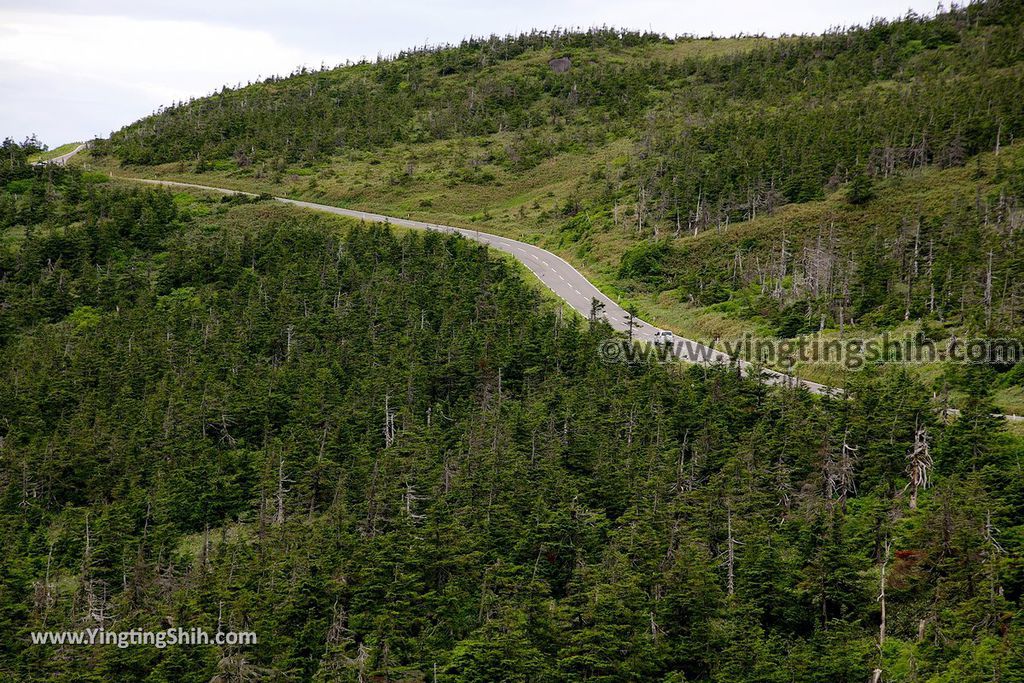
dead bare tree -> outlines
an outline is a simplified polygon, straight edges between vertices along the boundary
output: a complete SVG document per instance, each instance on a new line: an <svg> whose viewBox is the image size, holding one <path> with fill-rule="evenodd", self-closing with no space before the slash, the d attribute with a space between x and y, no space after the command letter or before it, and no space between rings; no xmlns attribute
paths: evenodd
<svg viewBox="0 0 1024 683"><path fill-rule="evenodd" d="M992 320L993 284L993 253L990 249L988 256L988 263L987 267L984 291L985 319L986 321L986 328L990 328Z"/></svg>
<svg viewBox="0 0 1024 683"><path fill-rule="evenodd" d="M415 523L422 522L426 515L415 512L418 501L422 500L422 496L418 495L414 485L406 480L405 489L402 496L403 509L407 517Z"/></svg>
<svg viewBox="0 0 1024 683"><path fill-rule="evenodd" d="M908 455L908 465L907 469L909 480L906 488L911 488L910 509L916 509L918 491L927 488L929 473L934 464L930 453L927 430L925 427L920 426L916 429L913 448Z"/></svg>
<svg viewBox="0 0 1024 683"><path fill-rule="evenodd" d="M726 549L724 553L727 577L727 595L733 596L735 592L735 550L737 546L743 545L740 541L736 540L733 534L731 507L727 507L727 534Z"/></svg>
<svg viewBox="0 0 1024 683"><path fill-rule="evenodd" d="M880 619L878 645L880 662L878 667L873 670L872 679L872 683L881 683L883 671L881 667L881 658L886 636L887 623L886 600L886 572L891 550L891 543L887 538L883 545L883 554L880 567L880 592L878 598L880 605Z"/></svg>
<svg viewBox="0 0 1024 683"><path fill-rule="evenodd" d="M916 224L913 249L913 260L911 266L907 271L907 289L905 303L904 320L909 320L913 301L913 291L916 279L919 273L920 238L921 228L921 223L919 218Z"/></svg>
<svg viewBox="0 0 1024 683"><path fill-rule="evenodd" d="M282 454L279 458L277 485L275 498L276 510L274 523L279 525L284 523L285 519L285 507L284 503L285 497L289 490L286 488L286 484L292 481L285 476L284 469L284 458Z"/></svg>
<svg viewBox="0 0 1024 683"><path fill-rule="evenodd" d="M824 469L826 494L827 500L837 502L840 506L844 506L849 495L856 492L854 473L857 452L858 448L849 444L849 432L847 431L838 452L834 453L830 451L826 459Z"/></svg>
<svg viewBox="0 0 1024 683"><path fill-rule="evenodd" d="M990 603L994 604L997 595L1003 595L1003 588L998 582L995 561L998 556L1005 554L1006 551L996 539L995 536L999 531L992 523L991 511L986 511L986 518L984 528L984 537L987 548L983 551L984 563L986 567L989 580L990 590Z"/></svg>
<svg viewBox="0 0 1024 683"><path fill-rule="evenodd" d="M383 431L385 442L385 448L390 448L394 445L396 437L395 418L395 411L391 408L389 403L390 397L386 393L385 400L385 415Z"/></svg>

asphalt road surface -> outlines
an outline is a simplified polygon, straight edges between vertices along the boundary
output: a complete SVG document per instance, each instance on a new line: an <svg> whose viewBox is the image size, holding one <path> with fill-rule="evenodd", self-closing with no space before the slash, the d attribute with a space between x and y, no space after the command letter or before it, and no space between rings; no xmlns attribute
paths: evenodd
<svg viewBox="0 0 1024 683"><path fill-rule="evenodd" d="M543 249L514 239L468 229L331 206L312 202L275 197L276 201L304 208L371 222L385 223L403 227L460 235L512 255L529 269L554 293L584 317L589 317L594 298L604 305L602 314L613 328L622 332L629 331L628 313L618 304L598 289L565 260ZM734 361L729 355L692 340L674 336L675 357L693 362L729 363ZM762 381L772 385L799 386L817 395L841 395L843 390L760 367L759 372ZM125 178L149 184L196 189L227 194L257 195L251 193L203 185L172 181ZM639 341L652 343L659 329L636 317L633 322L633 337ZM41 163L63 164L88 145L81 144L69 153ZM740 372L748 376L759 370L754 365L744 360L737 360ZM1024 416L1007 414L1000 416L1012 421L1024 421ZM959 415L957 409L945 409L948 415Z"/></svg>
<svg viewBox="0 0 1024 683"><path fill-rule="evenodd" d="M275 197L276 201L312 210L324 212L370 222L385 223L406 228L426 230L459 235L512 255L529 269L555 294L584 317L589 317L594 298L604 305L602 314L613 328L622 332L629 332L628 312L596 287L565 260L539 247L513 239L474 230L337 207L311 202ZM675 337L675 357L694 362L730 363L732 359L728 355L691 340ZM833 394L840 391L831 387L761 368L761 377L767 383L803 387L815 394ZM150 184L189 188L231 194L256 195L249 193L202 185L172 181L133 179ZM653 343L659 329L637 317L633 325L633 335L636 340ZM740 372L748 375L755 371L753 365L745 361L739 361Z"/></svg>
<svg viewBox="0 0 1024 683"><path fill-rule="evenodd" d="M44 165L48 164L65 165L69 159L79 152L87 147L86 142L78 145L75 149L65 154L53 158L38 162L34 165Z"/></svg>

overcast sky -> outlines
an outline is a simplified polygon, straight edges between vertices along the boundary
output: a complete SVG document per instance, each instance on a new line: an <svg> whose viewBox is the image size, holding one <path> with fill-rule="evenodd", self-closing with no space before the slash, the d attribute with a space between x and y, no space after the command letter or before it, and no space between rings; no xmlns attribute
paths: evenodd
<svg viewBox="0 0 1024 683"><path fill-rule="evenodd" d="M535 28L609 26L649 29L668 34L729 35L740 33L817 33L829 28L867 22L873 17L897 17L912 9L919 13L934 13L936 0L629 0L521 0L491 4L477 0L375 0L369 1L293 0L271 3L258 0L183 0L152 2L133 0L3 0L0 15L0 136L21 139L33 132L52 147L65 142L106 135L162 105L263 76L288 73L301 64L314 67L395 52L409 46L455 42L466 36L515 33Z"/></svg>

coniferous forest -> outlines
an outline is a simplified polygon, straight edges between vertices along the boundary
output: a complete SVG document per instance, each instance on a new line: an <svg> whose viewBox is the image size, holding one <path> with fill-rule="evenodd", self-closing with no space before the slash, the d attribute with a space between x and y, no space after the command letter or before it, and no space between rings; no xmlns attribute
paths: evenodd
<svg viewBox="0 0 1024 683"><path fill-rule="evenodd" d="M852 400L818 398L741 379L729 368L608 364L595 351L611 328L566 317L531 290L513 268L467 240L346 224L255 200L174 199L169 192L116 185L69 168L22 169L28 198L16 201L15 218L32 229L2 256L2 449L0 610L4 675L11 680L139 681L228 680L433 680L560 680L864 681L881 665L891 680L1017 680L1023 673L1020 444L990 412L985 370L953 376L973 397L957 420L939 421L925 390L904 373L860 373ZM120 629L195 625L256 631L261 643L253 648L56 648L25 645L28 630L99 624ZM919 488L906 472L917 444L927 446L931 482ZM887 618L880 650L881 586Z"/></svg>
<svg viewBox="0 0 1024 683"><path fill-rule="evenodd" d="M1024 131L1024 7L1019 0L987 0L925 16L914 15L808 36L701 39L602 28L583 32L555 31L465 40L458 45L412 49L389 58L271 78L169 106L94 143L93 158L137 175L202 176L229 186L475 225L532 240L590 268L625 294L644 300L641 309L711 337L737 324L784 336L855 325L872 331L923 318L978 333L1016 333L1024 314L1019 235L1024 165L1019 139ZM728 319L733 325L697 326L679 309ZM572 67L561 74L548 65L551 57L570 59Z"/></svg>
<svg viewBox="0 0 1024 683"><path fill-rule="evenodd" d="M108 175L109 168L230 179L260 192L301 177L299 196L319 196L344 159L360 169L367 194L418 202L419 167L379 178L366 158L449 144L496 142L472 169L438 161L445 187L501 191L565 155L594 162L557 191L524 195L553 204L517 216L581 259L609 249L620 291L657 292L692 306L728 307L784 336L845 322L879 330L903 324L1020 337L1019 246L1024 10L1018 1L994 1L804 38L760 39L740 53L660 59L684 40L608 29L476 40L257 84L168 108L95 143L85 165L32 165L37 139L0 145L0 681L469 683L512 682L1023 682L1024 674L1024 442L1019 425L1002 418L995 391L1024 382L1024 366L951 365L924 374L897 364L870 365L843 378L844 395L819 396L741 376L736 366L604 361L601 348L618 334L602 319L584 319L539 288L522 267L468 239L314 214L269 199L148 187ZM118 648L32 644L31 632L95 628L117 631L186 628L257 633L256 644ZM571 81L550 70L549 56L575 54Z"/></svg>

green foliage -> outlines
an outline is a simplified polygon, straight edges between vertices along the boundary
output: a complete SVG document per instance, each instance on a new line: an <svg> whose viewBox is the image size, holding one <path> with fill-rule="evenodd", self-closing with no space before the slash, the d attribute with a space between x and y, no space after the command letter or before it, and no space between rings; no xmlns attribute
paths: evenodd
<svg viewBox="0 0 1024 683"><path fill-rule="evenodd" d="M881 543L892 540L884 671L927 680L997 671L1005 681L1019 675L1023 494L1012 462L1021 445L986 415L985 376L971 373L949 380L977 398L960 419L946 425L934 419L926 391L906 375L863 373L847 400L822 399L741 379L729 368L605 364L597 351L612 330L560 319L501 261L467 240L435 234L400 234L249 200L175 202L167 192L127 190L115 184L81 187L69 170L38 211L40 221L21 244L2 249L0 391L0 672L16 680L199 680L222 679L371 680L528 681L864 681L879 661L877 585ZM246 648L44 648L27 644L29 630L93 627L99 609L109 630L202 626L257 631L260 645ZM906 506L906 456L923 424L935 447L935 472L915 511ZM840 501L823 480L844 440L858 448L851 472L855 485Z"/></svg>
<svg viewBox="0 0 1024 683"><path fill-rule="evenodd" d="M970 157L1020 135L1024 120L1024 100L1020 96L1020 0L1001 0L955 8L934 17L908 16L813 36L764 41L749 50L725 54L696 50L681 59L667 48L673 41L663 36L606 30L544 33L465 41L459 45L403 52L394 58L272 79L169 107L120 131L95 149L131 163L195 162L197 172L206 171L209 159L239 161L240 166L315 160L352 151L505 133L514 136L496 162L521 172L560 151L625 136L637 148L618 198L633 200L642 191L641 209L656 221L676 220L682 210L698 223L749 218L784 203L817 200L844 178L854 175L851 201L866 202L863 171L881 177L927 165L960 166ZM554 73L545 61L572 46L578 56L567 74ZM454 178L469 183L489 183L488 172L458 169Z"/></svg>
<svg viewBox="0 0 1024 683"><path fill-rule="evenodd" d="M0 188L12 181L25 178L31 176L31 167L28 158L42 151L46 148L33 136L19 143L8 137L0 145Z"/></svg>
<svg viewBox="0 0 1024 683"><path fill-rule="evenodd" d="M528 131L553 117L568 120L578 111L587 113L576 121L592 120L595 110L615 119L639 115L649 98L646 83L661 67L580 62L573 70L571 79L555 73L545 63L532 63L520 72L501 68L503 64L533 53L545 54L555 46L610 50L648 45L668 40L656 34L599 29L586 32L535 32L514 37L464 40L460 45L403 52L392 59L311 72L303 68L287 78L272 78L237 90L225 88L213 96L171 106L115 134L107 144L98 144L97 153L110 152L131 163L148 164L194 159L197 173L205 171L210 159L243 158L246 165L279 157L287 162L310 161L352 149L370 149L391 144L486 134L501 130ZM526 148L515 164L528 166L533 153Z"/></svg>
<svg viewBox="0 0 1024 683"><path fill-rule="evenodd" d="M863 169L858 169L851 180L848 192L848 201L854 205L861 205L866 203L875 196L871 180L864 171Z"/></svg>
<svg viewBox="0 0 1024 683"><path fill-rule="evenodd" d="M619 277L641 279L656 277L662 273L662 260L668 251L668 245L664 242L645 242L636 245L622 255L619 268Z"/></svg>
<svg viewBox="0 0 1024 683"><path fill-rule="evenodd" d="M958 419L939 420L927 389L906 372L866 369L849 380L845 398L821 398L739 377L733 368L602 362L598 351L614 332L598 319L585 326L550 311L508 265L465 239L346 223L244 196L208 199L126 187L99 174L27 163L42 146L6 140L0 163L0 564L0 678L30 681L314 680L319 681L866 681L880 667L885 680L1020 680L1024 642L1024 488L1018 475L1021 443L993 413L991 369L950 371L940 384L963 398ZM177 163L181 172L294 176L310 194L329 186L326 157L385 151L477 137L481 155L433 172L444 185L410 203L429 210L449 186L486 195L512 176L547 173L545 158L611 149L610 161L520 199L551 221L553 240L581 255L610 237L611 270L631 288L676 290L682 301L760 319L783 336L846 322L883 327L914 319L984 331L1019 329L1021 147L1010 142L1024 134L1020 0L988 0L925 19L914 15L814 37L756 41L747 50L714 52L715 43L604 29L484 39L260 83L165 109L97 143L95 152L136 164ZM260 645L246 648L50 648L29 645L29 631L98 626L114 630L196 626L256 631ZM935 464L910 505L907 456L924 438ZM377 174L390 193L417 187L412 161ZM486 225L500 209L487 204L465 213ZM883 563L887 640L878 646ZM547 66L552 55L572 58L568 75Z"/></svg>
<svg viewBox="0 0 1024 683"><path fill-rule="evenodd" d="M256 189L275 189L376 211L418 209L425 217L533 239L611 280L627 294L701 308L737 299L743 326L789 334L842 327L889 328L910 320L930 320L973 333L1012 332L1024 315L1016 216L1022 196L1020 144L1023 128L1021 0L989 0L924 17L914 14L814 36L767 39L700 40L605 30L529 34L405 52L393 58L277 78L170 107L99 142L94 151L133 164L173 163ZM554 56L570 56L572 69L557 75L546 63ZM700 313L672 310L666 321L699 319ZM992 288L986 296L987 253L993 253ZM703 336L714 329L677 330Z"/></svg>

